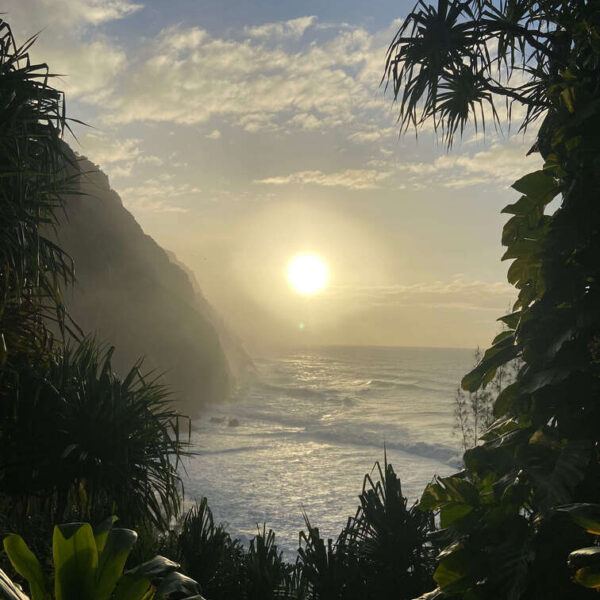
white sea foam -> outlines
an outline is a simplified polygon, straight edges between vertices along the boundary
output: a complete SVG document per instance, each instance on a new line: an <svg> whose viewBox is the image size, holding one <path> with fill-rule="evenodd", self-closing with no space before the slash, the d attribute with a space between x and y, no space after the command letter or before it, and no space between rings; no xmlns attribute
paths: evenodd
<svg viewBox="0 0 600 600"><path fill-rule="evenodd" d="M290 555L297 547L298 533L303 527L302 509L325 535L335 537L356 508L363 477L382 456L385 444L388 458L401 478L404 492L411 501L416 500L423 488L436 474L446 475L457 469L460 461L457 440L453 435L453 395L461 377L472 363L472 351L462 350L404 348L324 348L294 353L274 359L257 360L257 378L232 401L208 409L204 417L195 422L192 439L196 454L186 461L185 487L188 500L207 496L216 518L227 522L231 533L244 539L256 533L256 525L264 522L275 530L280 547Z"/></svg>

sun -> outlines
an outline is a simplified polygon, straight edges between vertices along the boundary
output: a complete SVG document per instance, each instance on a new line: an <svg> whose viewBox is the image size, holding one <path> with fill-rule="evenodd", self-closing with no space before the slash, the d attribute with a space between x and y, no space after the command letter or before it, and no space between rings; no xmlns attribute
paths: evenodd
<svg viewBox="0 0 600 600"><path fill-rule="evenodd" d="M324 261L318 256L314 254L299 254L290 260L287 267L287 277L290 284L294 290L304 295L311 295L322 291L326 287L329 276L328 269Z"/></svg>

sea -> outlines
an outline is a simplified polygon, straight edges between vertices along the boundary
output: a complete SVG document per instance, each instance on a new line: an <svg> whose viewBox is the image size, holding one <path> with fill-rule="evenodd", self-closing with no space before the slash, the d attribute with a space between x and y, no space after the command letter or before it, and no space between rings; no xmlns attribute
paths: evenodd
<svg viewBox="0 0 600 600"><path fill-rule="evenodd" d="M277 546L291 559L297 551L300 530L305 529L305 517L326 537L336 538L348 519L355 514L365 474L372 474L376 462L384 463L384 453L401 480L403 493L411 504L418 499L426 484L436 476L445 476L461 469L460 442L454 431L453 401L461 378L473 364L473 350L463 349L385 347L321 347L291 351L274 357L256 358L254 378L229 401L208 407L192 425L192 455L185 459L183 476L187 503L206 496L216 521L225 523L230 534L246 544L265 525L275 532Z"/></svg>

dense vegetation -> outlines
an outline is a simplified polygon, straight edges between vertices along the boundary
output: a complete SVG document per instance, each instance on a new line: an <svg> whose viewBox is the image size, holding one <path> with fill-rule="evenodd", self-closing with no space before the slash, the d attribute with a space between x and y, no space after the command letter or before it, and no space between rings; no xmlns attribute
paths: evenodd
<svg viewBox="0 0 600 600"><path fill-rule="evenodd" d="M487 0L456 2L440 0L436 8L420 3L406 19L388 51L387 73L399 103L402 128L431 120L450 146L469 121L500 120L497 106L506 100L509 118L523 109L522 129L541 121L532 152L539 153L544 162L543 168L520 179L512 186L522 196L502 211L510 216L503 230L504 258L512 260L507 277L520 293L512 313L501 318L508 328L496 338L476 368L463 379L462 387L472 394L491 381L498 369L518 356L524 363L515 380L494 399L495 421L484 435L482 444L464 453L465 471L437 481L425 490L420 507L439 511L442 529L437 535L445 544L434 576L441 594L463 598L585 598L590 592L574 584L567 567L569 552L595 541L570 518L588 514L587 529L595 532L593 503L600 501L599 422L600 271L600 212L596 206L600 191L600 11L598 2L508 0L498 3ZM596 549L578 555L576 581L593 588L599 583L592 575ZM561 204L554 210L546 208L557 196Z"/></svg>
<svg viewBox="0 0 600 600"><path fill-rule="evenodd" d="M408 506L402 492L400 482L390 464L375 465L378 478L365 477L358 510L348 521L336 540L323 539L318 529L305 518L306 530L300 533L298 554L295 563L287 562L277 548L274 532L263 527L245 548L228 534L222 525L215 524L205 498L191 509L176 529L157 540L154 548L181 565L184 572L201 584L203 594L210 600L265 600L277 598L313 600L326 599L368 600L411 599L431 586L435 548L428 536L434 531L433 513Z"/></svg>
<svg viewBox="0 0 600 600"><path fill-rule="evenodd" d="M176 459L184 449L178 435L177 414L169 407L164 389L143 377L136 364L122 380L111 370L111 349L105 348L92 339L82 339L82 333L69 319L63 300L65 287L73 283L74 271L70 257L49 238L67 194L76 192L78 169L61 137L68 124L65 115L63 94L51 87L51 75L45 65L31 65L27 51L35 38L18 48L8 25L0 20L0 170L2 176L0 214L0 500L3 528L51 530L52 523L72 518L105 516L117 509L128 525L147 521L164 529L178 512L180 503ZM68 330L76 341L71 345L64 343Z"/></svg>
<svg viewBox="0 0 600 600"><path fill-rule="evenodd" d="M482 408L493 403L494 421L476 446L464 452L464 471L429 484L418 506L409 508L391 464L377 465L377 479L366 476L359 507L335 541L325 540L307 518L295 564L285 562L266 526L245 548L214 521L205 500L177 521L182 508L176 462L185 448L164 388L141 375L138 364L122 379L112 370L112 350L85 336L69 319L62 295L75 276L71 259L44 232L55 225L66 192L72 193L78 170L60 137L67 126L63 95L52 87L46 65L31 65L27 53L30 42L17 48L7 24L0 20L0 407L0 527L24 535L42 559L38 562L18 535L5 538L5 551L15 570L29 582L32 598L50 598L53 578L55 598L183 598L202 591L209 600L286 598L325 599L412 598L438 585L426 598L499 599L591 598L600 586L600 433L600 212L595 204L600 194L600 4L586 1L472 0L465 2L439 0L437 7L420 2L407 17L389 49L386 74L399 103L401 129L431 120L448 145L470 124L500 123L499 106L506 101L508 121L522 109L522 129L540 123L532 152L539 153L545 166L513 184L521 198L503 210L509 217L501 237L511 264L507 277L520 294L512 312L500 319L506 326L462 384L474 417L478 422L466 422L463 439L480 436ZM112 518L95 528L79 523L56 527L52 551L55 571L48 570L52 524L79 518L96 522L114 512L141 534L140 544L130 529L114 528ZM518 359L519 368L509 385L498 384L498 373ZM0 589L13 598L21 594L0 572ZM165 555L133 567L125 561L145 561L158 551ZM67 328L77 341L65 344ZM179 563L190 578L174 573Z"/></svg>

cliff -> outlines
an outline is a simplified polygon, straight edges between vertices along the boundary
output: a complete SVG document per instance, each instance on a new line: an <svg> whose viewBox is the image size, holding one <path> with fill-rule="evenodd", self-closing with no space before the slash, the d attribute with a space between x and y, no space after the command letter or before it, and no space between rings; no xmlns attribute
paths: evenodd
<svg viewBox="0 0 600 600"><path fill-rule="evenodd" d="M236 347L212 308L191 282L190 277L150 236L146 235L131 213L126 210L117 194L110 188L107 176L86 159L77 159L82 173L79 179L80 193L67 198L65 214L58 229L58 243L74 258L77 283L66 299L70 314L86 334L93 334L115 347L115 366L122 373L140 357L144 357L143 372L164 373L163 380L171 389L179 406L190 415L195 415L203 404L220 400L228 396L235 384L234 371L241 371L249 360L241 348ZM222 338L226 338L230 357L226 355Z"/></svg>

